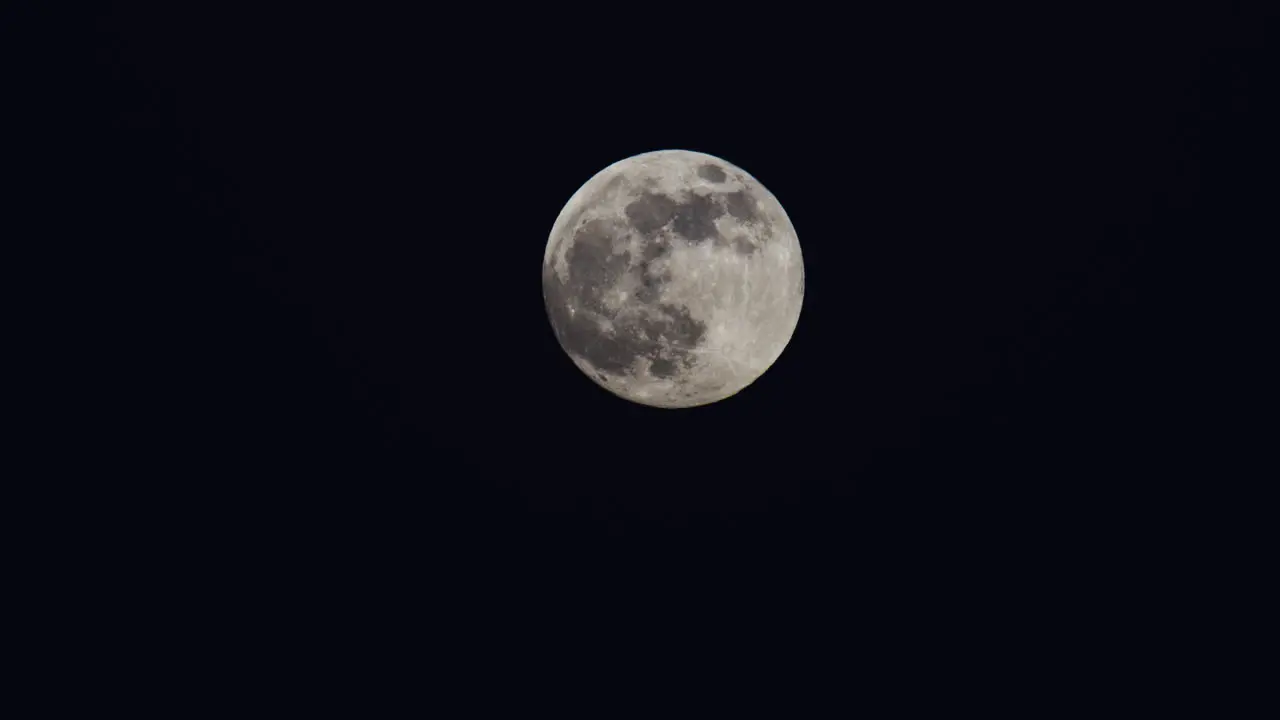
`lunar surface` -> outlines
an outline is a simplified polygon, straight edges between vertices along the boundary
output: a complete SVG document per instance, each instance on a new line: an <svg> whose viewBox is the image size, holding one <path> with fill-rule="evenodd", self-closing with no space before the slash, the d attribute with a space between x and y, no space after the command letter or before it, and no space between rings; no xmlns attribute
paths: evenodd
<svg viewBox="0 0 1280 720"><path fill-rule="evenodd" d="M626 158L597 173L571 197L554 224L544 255L543 292L550 321L562 348L588 377L617 396L652 407L677 408L710 404L736 394L760 377L780 356L798 324L804 289L803 261L796 233L778 200L747 172L717 157L685 150L663 150Z"/></svg>

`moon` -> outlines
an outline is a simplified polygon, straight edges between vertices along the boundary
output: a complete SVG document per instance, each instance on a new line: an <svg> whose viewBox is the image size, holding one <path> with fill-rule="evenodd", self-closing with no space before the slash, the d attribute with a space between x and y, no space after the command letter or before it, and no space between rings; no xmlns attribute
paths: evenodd
<svg viewBox="0 0 1280 720"><path fill-rule="evenodd" d="M543 294L550 322L562 349L591 380L621 398L658 408L684 408L710 404L737 394L756 380L778 360L797 328L804 292L803 260L794 227L775 196L746 171L712 155L683 150L662 150L629 157L602 169L573 194L553 225L544 255Z"/></svg>

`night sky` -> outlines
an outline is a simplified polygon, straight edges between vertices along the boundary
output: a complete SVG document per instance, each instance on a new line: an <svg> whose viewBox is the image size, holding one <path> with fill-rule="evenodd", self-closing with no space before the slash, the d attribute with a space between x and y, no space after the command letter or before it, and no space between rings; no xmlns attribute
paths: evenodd
<svg viewBox="0 0 1280 720"><path fill-rule="evenodd" d="M632 578L671 601L693 585L727 584L759 597L784 587L853 585L865 596L932 616L931 597L1018 596L1021 609L1074 597L1099 583L1122 585L1176 563L1169 531L1192 490L1172 479L1185 460L1179 414L1193 398L1186 276L1173 271L1204 236L1233 231L1233 207L1249 200L1216 180L1232 174L1258 78L1250 26L1178 17L1132 19L882 15L744 18L719 29L703 18L543 18L528 10L482 18L443 12L198 13L177 8L103 15L91 74L93 118L81 182L97 189L84 211L105 238L144 241L119 284L128 300L102 338L101 393L123 411L101 413L128 438L103 449L134 479L102 494L102 502L148 508L138 542L183 567L214 567L279 588L355 583L411 603L447 587L478 586L479 605L502 616L506 601ZM672 412L627 403L591 383L559 348L543 307L540 268L549 231L566 200L593 174L621 158L666 147L708 152L746 169L781 200L805 252L806 294L798 330L774 368L737 396L708 407Z"/></svg>

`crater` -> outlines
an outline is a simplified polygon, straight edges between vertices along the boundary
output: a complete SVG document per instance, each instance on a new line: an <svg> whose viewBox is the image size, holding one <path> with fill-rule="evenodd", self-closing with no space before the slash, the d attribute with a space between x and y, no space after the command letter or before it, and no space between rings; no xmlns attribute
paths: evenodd
<svg viewBox="0 0 1280 720"><path fill-rule="evenodd" d="M727 177L723 169L716 165L708 163L700 166L697 171L698 176L708 181L716 183L724 183Z"/></svg>
<svg viewBox="0 0 1280 720"><path fill-rule="evenodd" d="M675 377L678 373L678 368L676 363L666 358L658 357L651 360L649 368L649 373L654 376L665 379L669 379Z"/></svg>
<svg viewBox="0 0 1280 720"><path fill-rule="evenodd" d="M758 247L744 235L738 235L734 237L732 242L735 252L741 255L750 255L757 251Z"/></svg>

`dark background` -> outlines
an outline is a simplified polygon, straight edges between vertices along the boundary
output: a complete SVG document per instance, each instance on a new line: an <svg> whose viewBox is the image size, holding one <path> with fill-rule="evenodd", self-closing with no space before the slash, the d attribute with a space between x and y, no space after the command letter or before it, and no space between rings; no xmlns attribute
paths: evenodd
<svg viewBox="0 0 1280 720"><path fill-rule="evenodd" d="M96 22L77 174L87 227L111 247L113 303L91 303L94 408L78 420L117 431L93 453L122 480L94 489L82 506L128 508L120 527L163 566L227 574L231 587L357 587L406 606L484 586L457 604L500 616L569 588L592 597L609 577L633 594L675 604L694 586L728 582L750 597L851 587L880 605L935 618L971 606L1007 615L1074 607L1063 633L1086 629L1090 607L1124 612L1123 589L1196 560L1196 456L1183 427L1204 389L1195 381L1198 276L1185 274L1212 236L1247 230L1238 211L1262 195L1225 181L1248 169L1242 131L1256 125L1258 25L1170 12L1145 18L904 14L591 17L508 10L232 12L173 8L104 13ZM549 231L565 200L596 171L633 153L680 147L718 155L754 174L779 198L796 226L806 261L806 300L797 332L777 365L740 395L706 408L668 412L626 403L589 382L558 347L541 303L540 264Z"/></svg>

